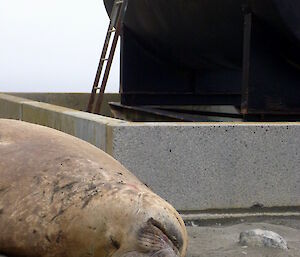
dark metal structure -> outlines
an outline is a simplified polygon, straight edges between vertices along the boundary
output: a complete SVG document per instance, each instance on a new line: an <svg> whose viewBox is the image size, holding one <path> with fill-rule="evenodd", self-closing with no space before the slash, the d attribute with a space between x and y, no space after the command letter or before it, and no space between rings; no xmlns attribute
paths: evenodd
<svg viewBox="0 0 300 257"><path fill-rule="evenodd" d="M293 120L300 118L300 0L295 0L129 0L121 38L121 103L128 106L151 105L235 105L243 115L261 118L269 116L282 117ZM108 13L111 11L113 0L104 0Z"/></svg>

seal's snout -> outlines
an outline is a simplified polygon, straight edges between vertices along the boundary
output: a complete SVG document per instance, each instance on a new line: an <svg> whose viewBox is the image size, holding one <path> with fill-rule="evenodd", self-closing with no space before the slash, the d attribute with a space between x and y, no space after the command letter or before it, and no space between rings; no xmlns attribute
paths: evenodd
<svg viewBox="0 0 300 257"><path fill-rule="evenodd" d="M138 240L140 251L149 253L148 256L155 257L176 257L180 256L180 249L182 246L182 237L180 233L176 229L172 227L168 228L156 220L152 218L150 218L145 226L141 228L138 234Z"/></svg>

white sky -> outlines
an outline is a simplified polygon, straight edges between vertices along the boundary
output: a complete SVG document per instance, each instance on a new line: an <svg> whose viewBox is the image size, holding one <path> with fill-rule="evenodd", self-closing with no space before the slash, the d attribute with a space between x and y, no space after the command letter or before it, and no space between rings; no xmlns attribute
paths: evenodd
<svg viewBox="0 0 300 257"><path fill-rule="evenodd" d="M18 92L90 92L91 90L103 44L108 24L108 19L102 0L0 0L0 92L7 92L11 91ZM118 92L119 88L119 46L115 56L106 92Z"/></svg>

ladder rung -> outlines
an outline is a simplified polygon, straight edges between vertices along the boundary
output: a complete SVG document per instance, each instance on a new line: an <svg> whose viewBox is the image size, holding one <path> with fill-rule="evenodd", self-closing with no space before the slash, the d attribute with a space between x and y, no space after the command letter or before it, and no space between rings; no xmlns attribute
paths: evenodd
<svg viewBox="0 0 300 257"><path fill-rule="evenodd" d="M115 30L117 29L112 29L107 32L111 33L117 31Z"/></svg>
<svg viewBox="0 0 300 257"><path fill-rule="evenodd" d="M108 58L102 58L101 61L108 61Z"/></svg>
<svg viewBox="0 0 300 257"><path fill-rule="evenodd" d="M97 89L95 90L102 88L100 87L95 87L92 89Z"/></svg>
<svg viewBox="0 0 300 257"><path fill-rule="evenodd" d="M115 1L114 5L115 4L116 5L123 4L123 0L118 0L120 1Z"/></svg>

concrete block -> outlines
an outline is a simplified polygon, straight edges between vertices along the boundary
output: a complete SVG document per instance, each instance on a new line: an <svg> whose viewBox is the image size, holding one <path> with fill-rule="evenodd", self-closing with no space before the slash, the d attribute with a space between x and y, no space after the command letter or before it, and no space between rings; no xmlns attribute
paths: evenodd
<svg viewBox="0 0 300 257"><path fill-rule="evenodd" d="M179 210L192 210L242 208L248 208L254 205L267 207L282 206L300 206L300 123L214 123L128 123L124 125L111 126L111 155L117 159L156 192L171 203Z"/></svg>
<svg viewBox="0 0 300 257"><path fill-rule="evenodd" d="M107 145L106 147L107 139L107 124L118 124L115 120L110 118L98 115L77 111L65 111L64 114L66 117L74 119L74 133L73 135L86 141L92 144L105 151L107 151Z"/></svg>
<svg viewBox="0 0 300 257"><path fill-rule="evenodd" d="M29 104L24 104L23 109L23 120L29 122L53 128L82 139L92 144L105 151L106 149L106 124L113 121L112 119L94 114L86 113L58 106L51 105L45 103L33 102Z"/></svg>
<svg viewBox="0 0 300 257"><path fill-rule="evenodd" d="M0 94L0 118L13 119L22 119L22 107L23 103L28 102L30 102L30 100L4 94Z"/></svg>
<svg viewBox="0 0 300 257"><path fill-rule="evenodd" d="M63 107L51 105L50 104L35 102L28 104L24 104L23 109L23 121L25 121L45 126L49 127L65 132L69 134L74 134L74 124L73 120L67 119L63 119L63 115L64 111L68 111L69 109Z"/></svg>
<svg viewBox="0 0 300 257"><path fill-rule="evenodd" d="M61 106L81 111L85 111L90 97L90 93L10 93L8 94L21 97L35 101ZM107 116L111 116L110 108L108 102L120 102L120 94L116 93L105 93L103 98L103 102L101 108L101 115Z"/></svg>

